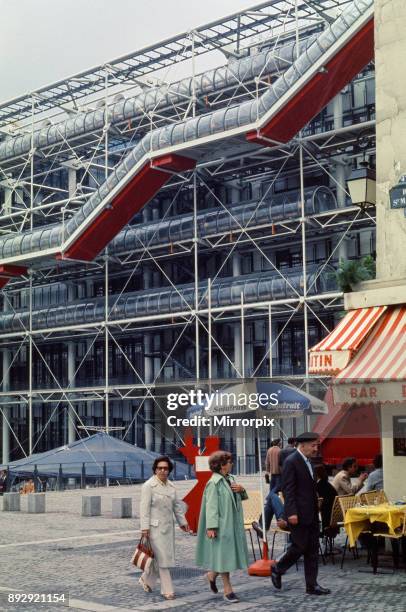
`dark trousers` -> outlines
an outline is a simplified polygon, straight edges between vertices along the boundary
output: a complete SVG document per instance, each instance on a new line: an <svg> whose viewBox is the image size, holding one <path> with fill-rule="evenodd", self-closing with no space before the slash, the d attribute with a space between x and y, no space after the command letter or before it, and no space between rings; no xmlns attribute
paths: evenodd
<svg viewBox="0 0 406 612"><path fill-rule="evenodd" d="M293 565L297 562L302 555L304 556L304 568L306 584L307 587L313 587L317 585L318 565L319 537L319 524L316 522L310 525L304 525L290 526L291 540L291 544L286 552L277 563L276 569L279 573L283 574Z"/></svg>
<svg viewBox="0 0 406 612"><path fill-rule="evenodd" d="M273 474L271 475L270 484L270 492L273 493L278 494L281 489L281 475L279 474Z"/></svg>

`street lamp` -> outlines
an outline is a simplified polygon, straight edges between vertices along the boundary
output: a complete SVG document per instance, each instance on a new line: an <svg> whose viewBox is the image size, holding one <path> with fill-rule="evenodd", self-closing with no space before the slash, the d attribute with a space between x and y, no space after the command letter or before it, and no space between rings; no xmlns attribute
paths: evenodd
<svg viewBox="0 0 406 612"><path fill-rule="evenodd" d="M365 208L369 206L376 206L376 175L375 170L365 166L354 170L353 170L347 182L352 204Z"/></svg>

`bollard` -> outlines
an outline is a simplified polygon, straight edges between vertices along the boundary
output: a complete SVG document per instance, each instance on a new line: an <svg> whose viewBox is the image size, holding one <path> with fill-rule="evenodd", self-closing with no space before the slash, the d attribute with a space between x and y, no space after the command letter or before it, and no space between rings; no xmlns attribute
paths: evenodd
<svg viewBox="0 0 406 612"><path fill-rule="evenodd" d="M9 493L4 493L3 498L3 511L20 511L20 493L16 492L7 492Z"/></svg>
<svg viewBox="0 0 406 612"><path fill-rule="evenodd" d="M28 503L27 501L27 512L36 514L39 513L45 513L45 507L46 509L45 500L45 493L32 493L27 496Z"/></svg>
<svg viewBox="0 0 406 612"><path fill-rule="evenodd" d="M82 496L82 516L101 516L101 496Z"/></svg>
<svg viewBox="0 0 406 612"><path fill-rule="evenodd" d="M112 518L132 518L132 498L125 498L119 497L121 498L112 498Z"/></svg>

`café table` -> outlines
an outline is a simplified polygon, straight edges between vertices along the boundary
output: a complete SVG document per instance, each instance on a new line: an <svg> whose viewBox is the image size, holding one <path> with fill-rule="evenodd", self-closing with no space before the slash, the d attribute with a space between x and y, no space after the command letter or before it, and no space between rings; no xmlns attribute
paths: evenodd
<svg viewBox="0 0 406 612"><path fill-rule="evenodd" d="M402 526L404 513L406 512L406 503L401 505L386 503L381 504L358 506L348 509L345 515L344 523L344 527L347 533L350 547L354 547L357 540L361 532L369 529L372 523L376 522L385 523L388 527L389 533L394 534L396 529Z"/></svg>
<svg viewBox="0 0 406 612"><path fill-rule="evenodd" d="M396 530L403 526L404 515L406 511L406 504L381 503L376 505L361 505L348 509L345 515L344 522L344 527L348 537L349 546L354 547L356 541L362 532L370 530L373 523L378 522L387 526L389 534L395 535ZM372 537L371 543L374 572L376 572L377 556L377 538Z"/></svg>

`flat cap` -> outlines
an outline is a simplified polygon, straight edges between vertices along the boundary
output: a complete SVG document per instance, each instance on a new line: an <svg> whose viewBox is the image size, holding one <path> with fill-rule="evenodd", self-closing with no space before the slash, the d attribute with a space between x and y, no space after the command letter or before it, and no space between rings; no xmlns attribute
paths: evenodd
<svg viewBox="0 0 406 612"><path fill-rule="evenodd" d="M312 432L304 432L302 433L296 437L296 443L305 442L317 441L320 437L318 433Z"/></svg>

